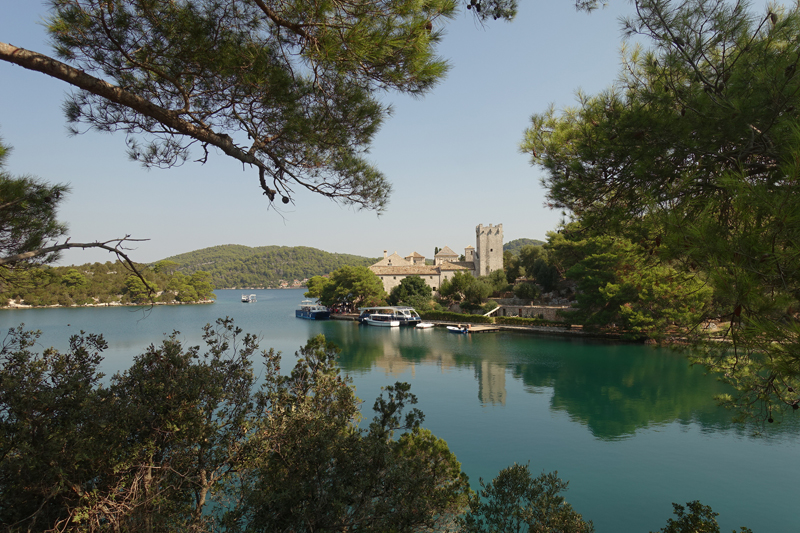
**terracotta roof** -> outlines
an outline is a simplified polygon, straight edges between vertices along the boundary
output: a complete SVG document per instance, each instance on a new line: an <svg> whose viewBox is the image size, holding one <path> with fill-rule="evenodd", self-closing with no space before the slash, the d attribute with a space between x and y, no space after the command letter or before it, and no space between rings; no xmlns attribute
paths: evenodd
<svg viewBox="0 0 800 533"><path fill-rule="evenodd" d="M410 266L378 266L374 265L369 268L377 275L438 275L440 274L438 266L428 266L424 265Z"/></svg>
<svg viewBox="0 0 800 533"><path fill-rule="evenodd" d="M414 252L408 256L405 257L408 257L423 258L425 257L416 252Z"/></svg>
<svg viewBox="0 0 800 533"><path fill-rule="evenodd" d="M435 257L446 256L459 256L454 251L447 246L446 246L438 252Z"/></svg>
<svg viewBox="0 0 800 533"><path fill-rule="evenodd" d="M445 262L437 266L442 270L448 271L461 270L474 270L474 262Z"/></svg>
<svg viewBox="0 0 800 533"><path fill-rule="evenodd" d="M382 259L371 266L389 266L391 263L391 266L411 266L412 263L401 257L395 252L387 257Z"/></svg>
<svg viewBox="0 0 800 533"><path fill-rule="evenodd" d="M475 248L471 245L470 245L465 248L467 249L473 249Z"/></svg>

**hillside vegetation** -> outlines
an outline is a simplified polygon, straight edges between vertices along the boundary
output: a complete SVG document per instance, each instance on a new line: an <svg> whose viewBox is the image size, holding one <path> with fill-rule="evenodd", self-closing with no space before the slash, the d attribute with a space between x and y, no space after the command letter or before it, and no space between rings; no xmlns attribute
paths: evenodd
<svg viewBox="0 0 800 533"><path fill-rule="evenodd" d="M518 256L521 249L525 246L532 245L536 246L540 246L545 244L545 242L540 240L525 238L520 238L511 241L504 244L503 250L511 252L513 255Z"/></svg>
<svg viewBox="0 0 800 533"><path fill-rule="evenodd" d="M249 288L253 287L276 288L280 287L282 281L291 285L294 280L302 281L317 275L326 275L343 266L367 266L373 264L377 259L345 254L331 253L308 247L296 247L274 246L252 247L240 245L220 245L169 257L164 259L177 263L179 271L189 276L196 271L202 270L210 273L215 288Z"/></svg>
<svg viewBox="0 0 800 533"><path fill-rule="evenodd" d="M149 287L125 264L110 261L105 263L95 263L76 266L59 266L53 267L46 265L21 271L9 271L0 284L0 307L8 304L36 306L74 306L112 304L183 303L206 301L215 298L210 276L207 272L199 271L186 275L175 270L174 265L164 262L148 265L139 264L135 265Z"/></svg>

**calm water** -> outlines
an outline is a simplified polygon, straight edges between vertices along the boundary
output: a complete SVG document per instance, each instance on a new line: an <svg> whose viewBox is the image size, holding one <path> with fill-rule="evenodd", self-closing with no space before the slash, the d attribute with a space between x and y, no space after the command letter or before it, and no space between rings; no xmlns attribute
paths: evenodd
<svg viewBox="0 0 800 533"><path fill-rule="evenodd" d="M509 464L530 462L532 472L557 470L571 484L566 498L586 518L594 521L597 533L645 533L663 528L672 512L671 502L684 503L697 498L718 512L722 532L747 525L756 532L800 532L800 427L797 416L769 427L769 435L757 438L729 422L730 414L717 408L711 396L724 388L676 353L646 347L552 339L511 333L453 335L440 330L372 328L349 322L330 321L318 322L294 319L294 308L302 298L302 290L260 290L257 304L241 304L239 291L217 291L218 301L212 305L158 307L146 312L129 308L0 310L0 326L4 329L25 323L27 328L43 330L42 347L66 347L69 335L81 331L103 333L109 344L103 369L108 374L128 367L133 356L175 329L190 344L200 344L200 327L218 317L231 316L244 330L262 335L262 348L275 348L290 357L308 338L321 332L343 348L341 366L354 380L358 394L369 408L383 386L399 380L410 382L427 417L424 425L448 442L476 487L480 476L488 480Z"/></svg>

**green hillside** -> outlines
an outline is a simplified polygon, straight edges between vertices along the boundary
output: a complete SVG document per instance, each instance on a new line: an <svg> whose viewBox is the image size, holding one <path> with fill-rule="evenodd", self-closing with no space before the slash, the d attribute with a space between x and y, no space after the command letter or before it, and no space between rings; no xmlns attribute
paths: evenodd
<svg viewBox="0 0 800 533"><path fill-rule="evenodd" d="M519 255L520 250L525 246L531 245L538 246L545 244L545 242L540 240L525 238L520 238L511 241L504 244L503 249L505 251L510 251L514 256Z"/></svg>
<svg viewBox="0 0 800 533"><path fill-rule="evenodd" d="M331 253L308 247L296 247L274 246L252 247L240 245L220 245L169 257L164 260L177 262L179 270L188 275L199 270L210 272L215 288L246 288L257 287L274 288L279 287L281 281L303 280L316 275L324 275L345 265L366 266L376 263L377 259L345 254Z"/></svg>

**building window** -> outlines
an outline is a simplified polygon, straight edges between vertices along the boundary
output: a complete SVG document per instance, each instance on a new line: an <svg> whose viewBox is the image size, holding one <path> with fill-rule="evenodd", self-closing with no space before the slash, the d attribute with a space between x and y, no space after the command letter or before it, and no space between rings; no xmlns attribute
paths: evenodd
<svg viewBox="0 0 800 533"><path fill-rule="evenodd" d="M394 277L392 278L396 280L398 278L396 276L392 276Z"/></svg>

